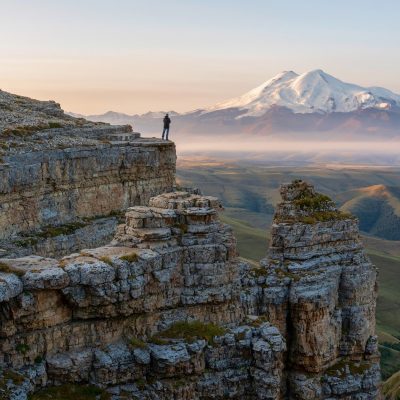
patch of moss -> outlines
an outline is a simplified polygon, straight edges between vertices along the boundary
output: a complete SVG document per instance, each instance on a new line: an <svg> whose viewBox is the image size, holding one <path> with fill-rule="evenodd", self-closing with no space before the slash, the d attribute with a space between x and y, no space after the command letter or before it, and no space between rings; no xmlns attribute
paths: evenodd
<svg viewBox="0 0 400 400"><path fill-rule="evenodd" d="M351 214L337 210L332 209L334 204L330 197L319 193L312 193L310 190L306 189L293 201L293 203L300 214L304 211L307 215L292 217L285 217L282 219L277 218L277 222L286 222L290 223L295 222L301 222L307 224L314 224L318 222L323 222L337 220L349 219L354 218ZM295 184L298 182L292 182Z"/></svg>
<svg viewBox="0 0 400 400"><path fill-rule="evenodd" d="M346 375L347 368L352 375L363 375L370 367L370 363L363 361L356 362L358 361L352 361L345 358L339 361L333 365L325 371L325 375L338 377L343 379Z"/></svg>
<svg viewBox="0 0 400 400"><path fill-rule="evenodd" d="M37 237L46 238L50 238L62 235L69 235L73 233L77 230L86 226L86 224L81 222L76 222L72 223L68 223L63 225L57 226L47 226L42 228L40 232L36 235Z"/></svg>
<svg viewBox="0 0 400 400"><path fill-rule="evenodd" d="M24 138L25 136L29 136L37 132L45 130L58 128L62 128L64 126L59 122L55 121L51 121L46 124L32 125L25 125L13 127L4 129L2 133L2 137L15 137Z"/></svg>
<svg viewBox="0 0 400 400"><path fill-rule="evenodd" d="M49 129L60 128L64 127L63 126L61 123L57 122L50 121L48 124Z"/></svg>
<svg viewBox="0 0 400 400"><path fill-rule="evenodd" d="M282 219L277 218L275 222L282 223L292 223L299 222L307 224L315 224L319 222L325 222L338 220L355 219L356 217L349 213L338 210L336 211L317 211L313 212L309 215L305 216L291 217L286 217Z"/></svg>
<svg viewBox="0 0 400 400"><path fill-rule="evenodd" d="M268 275L268 271L264 268L260 266L256 266L256 267L251 268L251 274L256 277L260 277L262 276L264 277Z"/></svg>
<svg viewBox="0 0 400 400"><path fill-rule="evenodd" d="M79 400L111 400L111 395L96 386L90 385L64 384L65 385L50 387L46 388L35 393L29 397L29 400L46 400L50 399L55 400L72 400L70 399Z"/></svg>
<svg viewBox="0 0 400 400"><path fill-rule="evenodd" d="M103 256L99 258L99 260L111 266L113 265L112 262L111 258L107 256Z"/></svg>
<svg viewBox="0 0 400 400"><path fill-rule="evenodd" d="M169 343L167 340L163 339L156 335L153 335L148 341L153 344L160 345L165 345Z"/></svg>
<svg viewBox="0 0 400 400"><path fill-rule="evenodd" d="M348 213L340 211L317 211L319 212L315 212L310 216L300 217L299 220L301 222L308 223L325 222L335 220L355 219L353 218L356 218L349 213Z"/></svg>
<svg viewBox="0 0 400 400"><path fill-rule="evenodd" d="M134 337L130 339L129 344L131 348L138 348L143 349L147 348L147 344L143 341L137 338Z"/></svg>
<svg viewBox="0 0 400 400"><path fill-rule="evenodd" d="M311 225L317 223L318 221L315 217L311 216L303 216L298 219L299 221L300 222Z"/></svg>
<svg viewBox="0 0 400 400"><path fill-rule="evenodd" d="M349 365L349 367L351 374L356 375L362 375L367 371L369 370L371 366L369 363L365 362L351 362Z"/></svg>
<svg viewBox="0 0 400 400"><path fill-rule="evenodd" d="M49 129L48 125L37 125L33 126L25 125L23 126L19 126L11 128L7 128L2 132L2 136L7 137L13 137L11 136L22 137L31 135L34 133L42 130Z"/></svg>
<svg viewBox="0 0 400 400"><path fill-rule="evenodd" d="M28 247L37 245L38 241L38 239L34 237L27 237L27 238L15 241L14 243L19 247Z"/></svg>
<svg viewBox="0 0 400 400"><path fill-rule="evenodd" d="M19 353L24 354L25 354L30 350L30 346L24 343L19 343L18 345L17 343L16 349Z"/></svg>
<svg viewBox="0 0 400 400"><path fill-rule="evenodd" d="M170 326L168 329L158 334L158 337L170 339L183 339L188 342L193 342L198 339L202 339L206 340L210 344L214 344L214 336L220 336L226 333L225 329L217 325L210 323L204 323L200 321L193 321L189 322L183 321L179 321Z"/></svg>
<svg viewBox="0 0 400 400"><path fill-rule="evenodd" d="M137 254L135 253L131 253L120 257L121 260L126 261L131 263L136 262L137 262L139 258Z"/></svg>

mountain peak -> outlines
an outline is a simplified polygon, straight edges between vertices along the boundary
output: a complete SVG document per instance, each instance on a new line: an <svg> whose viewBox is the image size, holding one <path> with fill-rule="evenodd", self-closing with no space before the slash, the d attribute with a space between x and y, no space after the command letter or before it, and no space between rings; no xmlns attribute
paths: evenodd
<svg viewBox="0 0 400 400"><path fill-rule="evenodd" d="M254 89L241 96L232 99L205 110L205 112L214 111L231 108L235 108L246 111L239 118L246 116L260 116L273 106L280 106L289 109L295 113L314 113L349 112L367 108L390 109L393 105L400 106L400 96L381 88L369 88L344 82L327 73L321 69L316 69L304 73L300 75L293 71L283 71Z"/></svg>
<svg viewBox="0 0 400 400"><path fill-rule="evenodd" d="M283 71L275 76L270 81L272 80L277 81L275 80L286 79L291 79L295 77L299 76L297 73L291 70L287 71Z"/></svg>

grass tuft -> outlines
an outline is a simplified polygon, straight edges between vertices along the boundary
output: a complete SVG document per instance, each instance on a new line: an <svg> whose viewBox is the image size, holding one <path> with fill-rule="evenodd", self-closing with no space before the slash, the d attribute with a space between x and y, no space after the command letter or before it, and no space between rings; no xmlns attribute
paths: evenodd
<svg viewBox="0 0 400 400"><path fill-rule="evenodd" d="M47 226L42 228L41 232L38 233L37 236L43 238L50 238L62 235L69 235L73 233L77 230L86 226L86 224L84 223L79 222L75 222L73 223L68 223L63 225L57 226Z"/></svg>
<svg viewBox="0 0 400 400"><path fill-rule="evenodd" d="M329 376L333 376L341 378L345 378L347 367L352 375L363 375L371 367L370 363L363 361L358 362L349 360L345 358L339 361L326 370L325 374Z"/></svg>
<svg viewBox="0 0 400 400"><path fill-rule="evenodd" d="M134 337L130 339L129 344L131 348L138 348L143 349L147 348L147 344L143 341L137 338Z"/></svg>
<svg viewBox="0 0 400 400"><path fill-rule="evenodd" d="M333 204L331 198L325 195L317 193L313 196L309 195L302 196L294 200L293 202L297 208L301 210L314 211L319 211L325 209Z"/></svg>
<svg viewBox="0 0 400 400"><path fill-rule="evenodd" d="M60 128L64 127L63 126L61 123L57 122L50 121L48 124L49 129Z"/></svg>
<svg viewBox="0 0 400 400"><path fill-rule="evenodd" d="M107 256L103 256L99 258L99 260L111 266L113 265L111 258Z"/></svg>
<svg viewBox="0 0 400 400"><path fill-rule="evenodd" d="M137 254L135 253L131 253L120 257L120 260L126 261L131 263L136 262L137 262L139 258Z"/></svg>
<svg viewBox="0 0 400 400"><path fill-rule="evenodd" d="M220 336L226 333L225 329L217 325L210 323L205 323L198 321L187 322L185 321L179 321L170 326L166 331L160 332L157 336L161 338L172 339L183 339L189 343L199 339L204 339L210 344L214 344L214 336Z"/></svg>
<svg viewBox="0 0 400 400"><path fill-rule="evenodd" d="M14 242L18 247L22 247L24 248L28 247L35 246L38 244L38 239L34 237L26 237L28 238L21 239Z"/></svg>
<svg viewBox="0 0 400 400"><path fill-rule="evenodd" d="M266 268L260 266L256 266L251 268L251 273L254 277L258 278L259 277L264 277L268 275L268 272Z"/></svg>
<svg viewBox="0 0 400 400"><path fill-rule="evenodd" d="M158 345L165 345L169 343L167 340L161 338L157 335L154 335L156 336L152 336L149 340L149 344L150 343Z"/></svg>

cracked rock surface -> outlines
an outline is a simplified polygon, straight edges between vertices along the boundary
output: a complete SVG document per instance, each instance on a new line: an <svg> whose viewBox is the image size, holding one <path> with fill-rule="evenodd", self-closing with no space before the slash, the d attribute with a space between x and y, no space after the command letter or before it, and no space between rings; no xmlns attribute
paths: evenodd
<svg viewBox="0 0 400 400"><path fill-rule="evenodd" d="M249 265L238 258L235 239L230 227L220 222L218 214L222 207L216 198L185 191L169 192L151 198L146 205L130 207L126 212L125 223L118 226L114 238L107 246L84 250L58 259L32 257L2 259L10 270L0 273L0 367L17 375L0 388L0 394L18 391L25 395L46 385L92 383L106 391L112 399L202 399L331 400L335 399L368 400L379 399L380 370L375 329L376 269L365 255L359 238L357 221L350 216L340 213L329 199L315 192L314 188L303 181L282 186L282 202L278 207L273 224L270 255L258 265Z"/></svg>

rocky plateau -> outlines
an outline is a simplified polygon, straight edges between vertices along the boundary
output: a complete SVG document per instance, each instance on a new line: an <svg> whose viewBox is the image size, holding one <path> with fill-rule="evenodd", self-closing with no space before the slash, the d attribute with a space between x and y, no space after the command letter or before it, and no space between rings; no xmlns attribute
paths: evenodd
<svg viewBox="0 0 400 400"><path fill-rule="evenodd" d="M275 213L268 256L256 265L238 257L233 230L218 219L223 207L217 198L203 195L199 190L175 188L175 148L172 142L141 138L127 126L118 127L90 123L65 116L56 103L38 102L28 106L33 116L28 117L15 99L4 102L8 95L1 91L1 107L11 120L0 128L3 152L0 168L0 220L2 247L0 263L0 399L16 400L56 398L48 396L52 389L91 388L97 399L172 399L357 400L380 400L380 373L375 322L377 287L377 269L366 256L359 237L358 222L352 215L339 211L328 197L318 193L307 182L295 181L281 186L282 200Z"/></svg>

